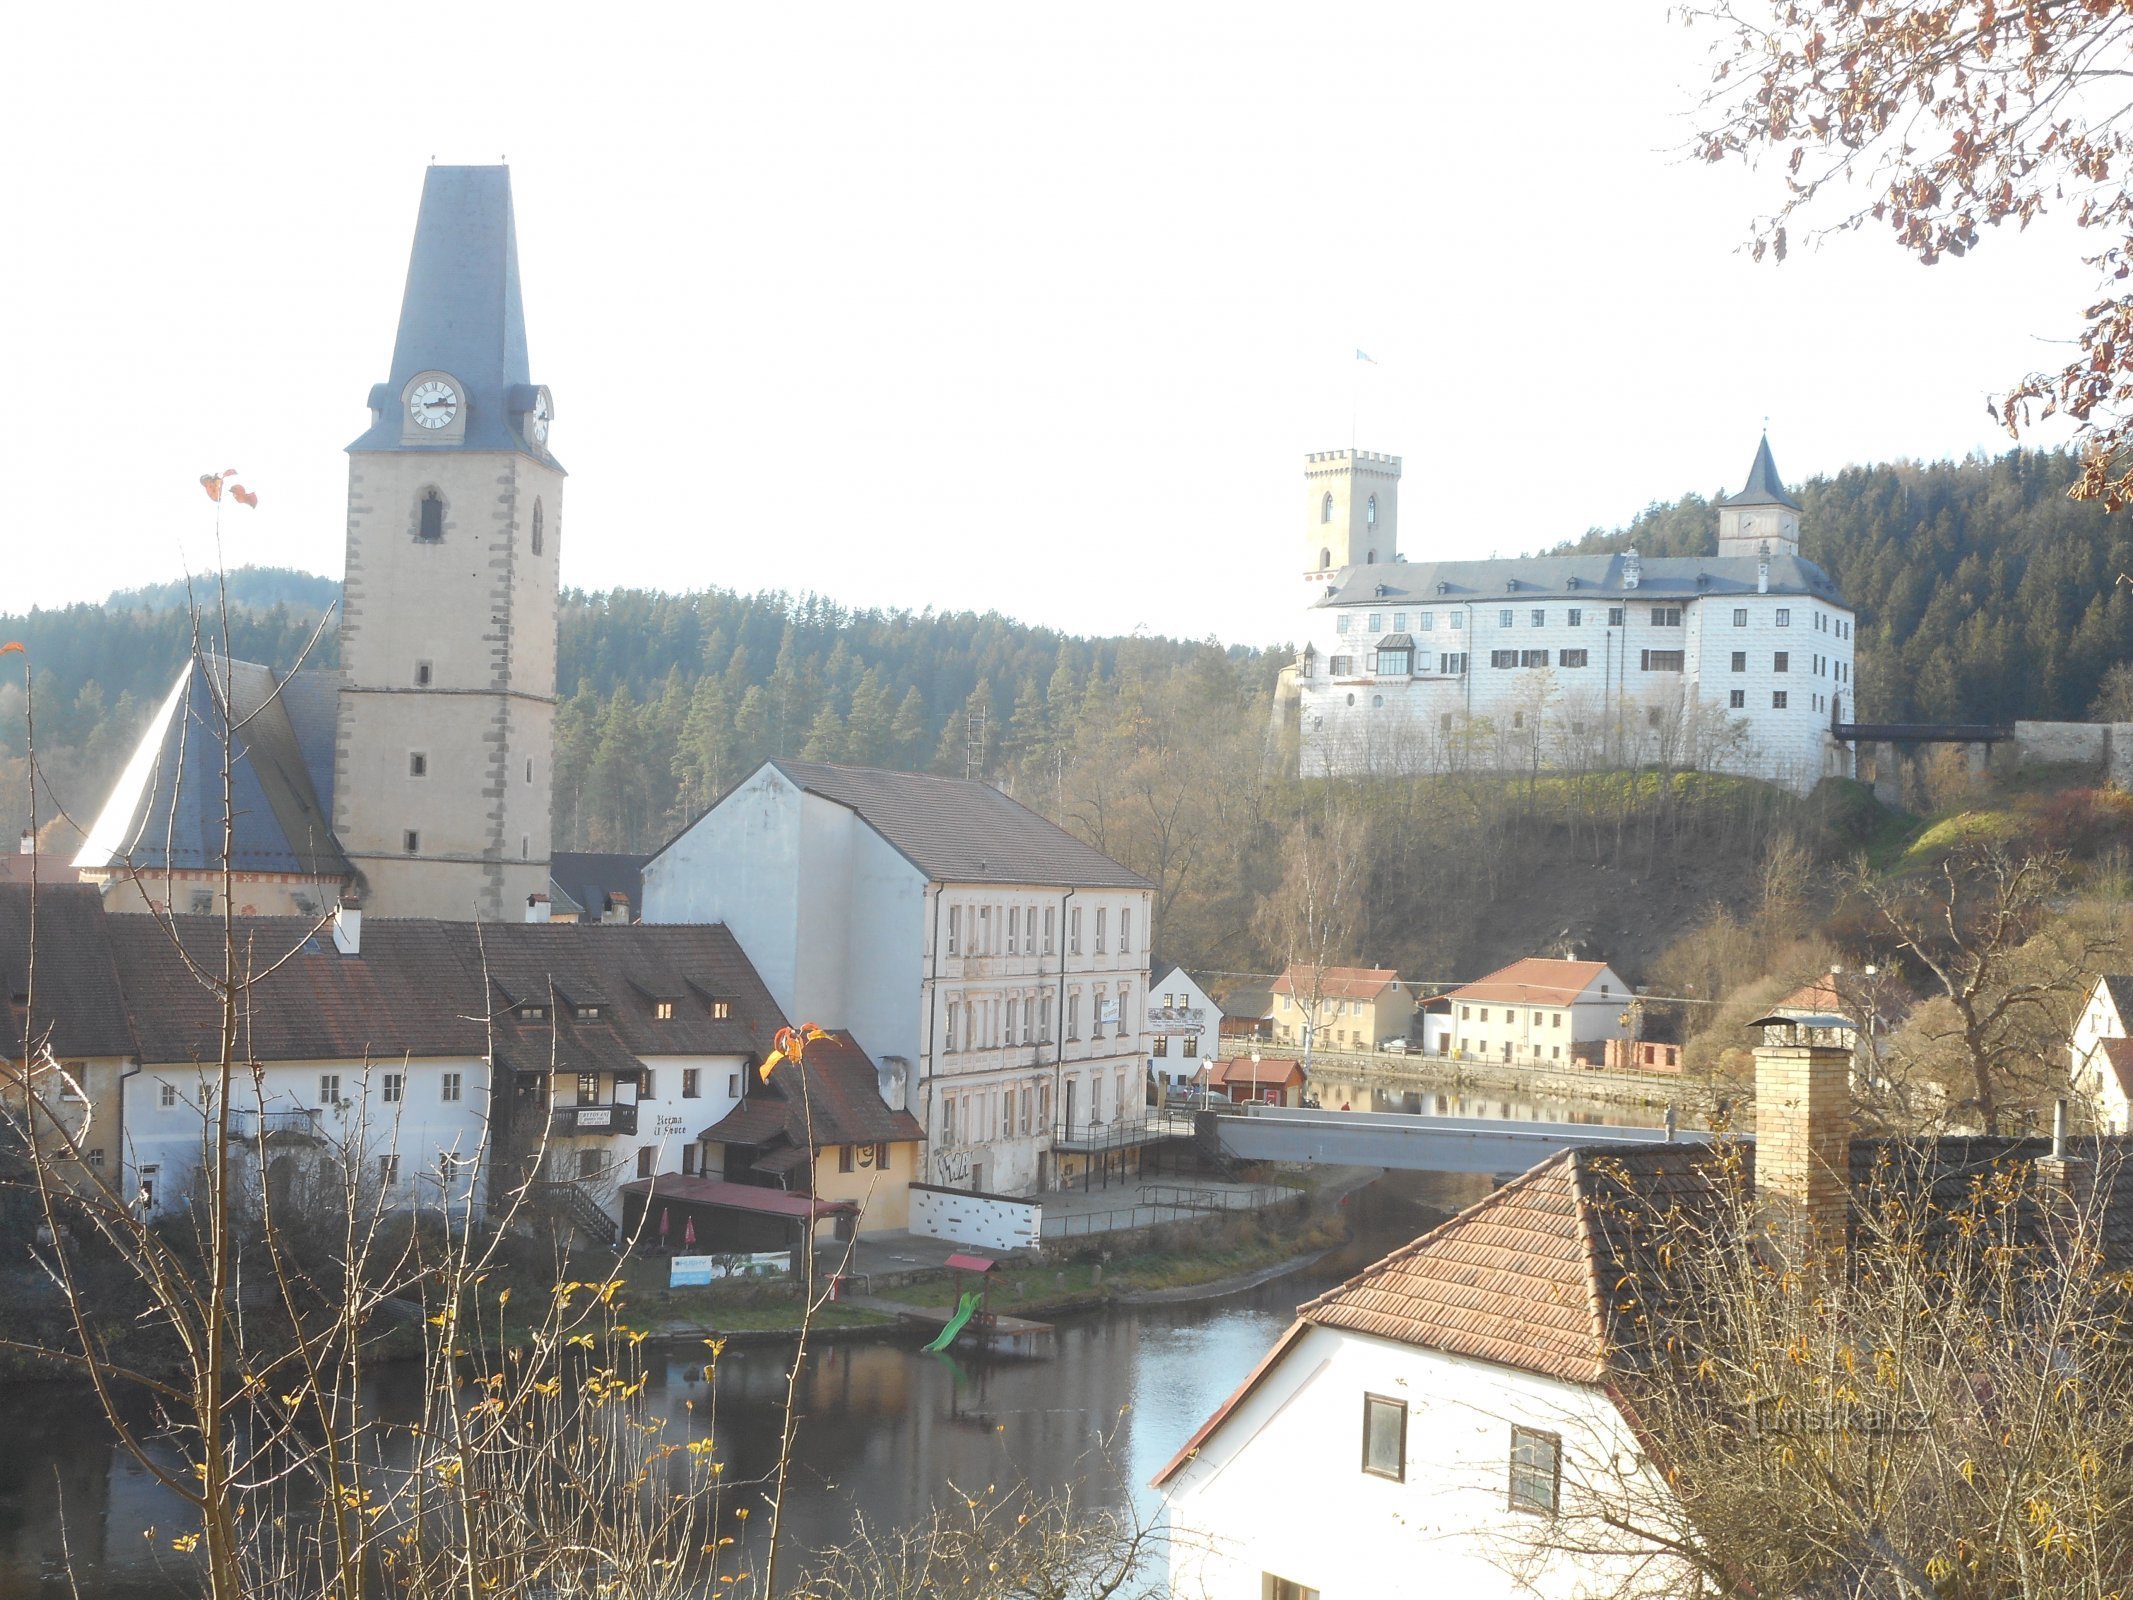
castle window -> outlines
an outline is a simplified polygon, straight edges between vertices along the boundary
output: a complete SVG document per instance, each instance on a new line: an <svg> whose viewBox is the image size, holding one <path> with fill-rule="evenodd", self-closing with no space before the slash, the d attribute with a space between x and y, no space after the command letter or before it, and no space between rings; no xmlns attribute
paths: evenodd
<svg viewBox="0 0 2133 1600"><path fill-rule="evenodd" d="M1641 654L1642 669L1649 672L1683 672L1685 651L1643 650Z"/></svg>
<svg viewBox="0 0 2133 1600"><path fill-rule="evenodd" d="M537 497L533 510L531 526L531 552L536 555L542 554L544 547L544 514L542 502Z"/></svg>
<svg viewBox="0 0 2133 1600"><path fill-rule="evenodd" d="M1745 709L1745 690L1736 690L1729 691L1729 709Z"/></svg>
<svg viewBox="0 0 2133 1600"><path fill-rule="evenodd" d="M425 777L427 773L427 758L425 753L419 752L412 752L409 756L409 776L417 778Z"/></svg>
<svg viewBox="0 0 2133 1600"><path fill-rule="evenodd" d="M1329 490L1323 497L1321 507L1321 524L1328 524L1332 520L1334 500L1333 496Z"/></svg>
<svg viewBox="0 0 2133 1600"><path fill-rule="evenodd" d="M420 540L430 542L441 541L443 534L443 504L440 493L433 488L426 491L419 502L419 517L417 535Z"/></svg>
<svg viewBox="0 0 2133 1600"><path fill-rule="evenodd" d="M1383 619L1381 613L1370 613L1367 618L1367 631L1372 634L1377 634L1383 631Z"/></svg>
<svg viewBox="0 0 2133 1600"><path fill-rule="evenodd" d="M416 687L428 687L432 681L432 664L427 661L419 661L415 664L413 678Z"/></svg>
<svg viewBox="0 0 2133 1600"><path fill-rule="evenodd" d="M1748 625L1748 611L1744 608L1736 608L1733 612L1733 626L1743 628Z"/></svg>
<svg viewBox="0 0 2133 1600"><path fill-rule="evenodd" d="M529 757L525 763L525 781L529 784L533 782L533 765L532 761Z"/></svg>
<svg viewBox="0 0 2133 1600"><path fill-rule="evenodd" d="M1789 608L1778 608L1775 613L1774 625L1783 628L1789 627L1791 622L1791 613Z"/></svg>
<svg viewBox="0 0 2133 1600"><path fill-rule="evenodd" d="M1613 627L1623 626L1625 621L1626 607L1609 607L1608 612L1608 626Z"/></svg>
<svg viewBox="0 0 2133 1600"><path fill-rule="evenodd" d="M1534 608L1531 613L1532 625L1536 627L1544 627L1546 614L1544 608Z"/></svg>
<svg viewBox="0 0 2133 1600"><path fill-rule="evenodd" d="M1329 548L1321 548L1319 566L1322 571L1330 568L1331 554Z"/></svg>
<svg viewBox="0 0 2133 1600"><path fill-rule="evenodd" d="M1775 652L1773 656L1773 671L1779 673L1789 672L1789 652Z"/></svg>
<svg viewBox="0 0 2133 1600"><path fill-rule="evenodd" d="M1350 614L1342 613L1337 616L1336 625L1336 632L1344 634L1350 631L1351 621Z"/></svg>
<svg viewBox="0 0 2133 1600"><path fill-rule="evenodd" d="M1570 627L1579 627L1582 623L1582 608L1569 608L1566 613L1566 625Z"/></svg>
<svg viewBox="0 0 2133 1600"><path fill-rule="evenodd" d="M1366 552L1366 564L1375 564L1375 553L1374 549Z"/></svg>
<svg viewBox="0 0 2133 1600"><path fill-rule="evenodd" d="M404 853L411 855L419 853L419 833L415 830L404 830Z"/></svg>
<svg viewBox="0 0 2133 1600"><path fill-rule="evenodd" d="M1682 608L1678 606L1653 606L1651 610L1651 624L1655 627L1680 627L1682 623Z"/></svg>
<svg viewBox="0 0 2133 1600"><path fill-rule="evenodd" d="M1789 695L1788 691L1773 691L1772 696L1772 709L1786 709L1788 705Z"/></svg>
<svg viewBox="0 0 2133 1600"><path fill-rule="evenodd" d="M1564 649L1559 651L1558 664L1565 668L1582 668L1588 666L1589 654L1586 649Z"/></svg>
<svg viewBox="0 0 2133 1600"><path fill-rule="evenodd" d="M1747 653L1743 651L1736 651L1730 653L1731 670L1735 672L1745 672L1747 668Z"/></svg>
<svg viewBox="0 0 2133 1600"><path fill-rule="evenodd" d="M1377 520L1377 502L1374 495L1368 498L1366 509L1366 524L1371 527L1375 527Z"/></svg>

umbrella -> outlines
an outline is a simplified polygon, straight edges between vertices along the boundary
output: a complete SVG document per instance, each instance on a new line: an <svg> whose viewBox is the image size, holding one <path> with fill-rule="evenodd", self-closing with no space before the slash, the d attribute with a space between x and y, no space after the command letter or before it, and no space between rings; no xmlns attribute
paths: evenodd
<svg viewBox="0 0 2133 1600"><path fill-rule="evenodd" d="M697 1244L693 1216L685 1219L684 1242L685 1248L694 1249Z"/></svg>
<svg viewBox="0 0 2133 1600"><path fill-rule="evenodd" d="M666 1237L669 1229L669 1208L663 1206L659 1220L658 1229L663 1242Z"/></svg>

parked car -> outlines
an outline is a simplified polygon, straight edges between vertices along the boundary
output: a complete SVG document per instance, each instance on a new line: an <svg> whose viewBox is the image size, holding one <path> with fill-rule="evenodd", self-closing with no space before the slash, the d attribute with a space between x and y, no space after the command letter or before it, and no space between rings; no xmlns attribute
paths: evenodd
<svg viewBox="0 0 2133 1600"><path fill-rule="evenodd" d="M1396 1054L1406 1054L1410 1047L1410 1041L1405 1035L1381 1040L1377 1048L1382 1052Z"/></svg>

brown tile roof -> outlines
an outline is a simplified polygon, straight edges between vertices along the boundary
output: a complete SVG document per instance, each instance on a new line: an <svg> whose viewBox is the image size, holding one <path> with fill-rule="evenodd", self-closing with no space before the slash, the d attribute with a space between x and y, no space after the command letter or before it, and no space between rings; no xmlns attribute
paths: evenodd
<svg viewBox="0 0 2133 1600"><path fill-rule="evenodd" d="M1326 966L1316 989L1322 999L1373 1000L1387 988L1400 982L1397 971L1390 969ZM1276 979L1271 993L1310 996L1313 991L1310 965L1293 965Z"/></svg>
<svg viewBox="0 0 2133 1600"><path fill-rule="evenodd" d="M1255 1062L1247 1055L1216 1062L1209 1074L1210 1085L1226 1087L1288 1087L1303 1084L1304 1076L1300 1063L1293 1059L1267 1057Z"/></svg>
<svg viewBox="0 0 2133 1600"><path fill-rule="evenodd" d="M911 1142L923 1139L923 1129L909 1112L890 1108L880 1098L875 1065L845 1032L837 1032L806 1045L803 1068L786 1061L773 1068L769 1084L751 1084L749 1096L724 1118L703 1131L699 1138L723 1143L761 1145L781 1137L798 1152L808 1148L811 1117L814 1146Z"/></svg>
<svg viewBox="0 0 2133 1600"><path fill-rule="evenodd" d="M1450 992L1447 999L1539 1005L1568 1005L1599 979L1608 966L1603 962L1525 958Z"/></svg>
<svg viewBox="0 0 2133 1600"><path fill-rule="evenodd" d="M0 1041L0 1057L23 1058L25 1028L60 1057L129 1057L135 1053L135 1039L120 988L98 891L76 882L40 882L34 902L28 882L0 882L0 1002L7 1006L5 1039ZM36 929L35 988L31 989L31 922L34 904ZM45 869L57 865L49 858L42 858Z"/></svg>
<svg viewBox="0 0 2133 1600"><path fill-rule="evenodd" d="M1741 1180L1753 1183L1753 1145L1643 1145L1563 1151L1332 1290L1298 1308L1297 1320L1249 1378L1156 1477L1158 1486L1174 1474L1311 1326L1333 1328L1489 1362L1569 1382L1599 1385L1636 1372L1646 1332L1661 1325L1669 1281L1654 1255L1654 1220L1673 1212L1710 1212L1721 1197L1720 1163L1738 1160ZM1927 1214L1943 1217L1961 1209L1978 1178L2003 1161L2032 1161L2050 1152L2048 1140L1974 1137L1925 1141L1853 1140L1850 1170L1854 1195L1891 1190L1926 1199ZM2112 1184L2103 1207L2101 1237L2107 1260L2120 1267L2133 1262L2133 1178ZM2133 1153L2133 1138L2074 1140L2070 1153L2102 1168ZM2030 1230L2047 1224L2026 1201L2016 1225Z"/></svg>
<svg viewBox="0 0 2133 1600"><path fill-rule="evenodd" d="M983 883L1148 889L1149 881L985 782L915 773L781 758L768 763L799 788L851 809L933 882Z"/></svg>
<svg viewBox="0 0 2133 1600"><path fill-rule="evenodd" d="M237 923L241 959L264 973L252 991L245 1021L245 1049L254 1060L293 1060L488 1055L493 1014L495 1060L519 1071L635 1071L639 1061L677 1055L761 1055L785 1019L723 925L477 924L366 917L357 956L341 956L327 932L300 918L245 918ZM104 919L145 1062L215 1060L219 1007L185 960L220 971L222 923L211 917L172 919L186 953L181 954L156 918L118 914ZM546 1018L527 1018L520 1008L531 1003L549 1009ZM596 1020L576 1017L580 1003L599 1007ZM672 1017L657 1017L660 1001L670 1002ZM728 1016L716 1016L714 1002L726 1002Z"/></svg>
<svg viewBox="0 0 2133 1600"><path fill-rule="evenodd" d="M795 1218L824 1217L857 1209L853 1202L818 1200L771 1187L740 1184L706 1177L662 1174L652 1178L629 1181L618 1186L621 1193L643 1197L648 1207L663 1201Z"/></svg>

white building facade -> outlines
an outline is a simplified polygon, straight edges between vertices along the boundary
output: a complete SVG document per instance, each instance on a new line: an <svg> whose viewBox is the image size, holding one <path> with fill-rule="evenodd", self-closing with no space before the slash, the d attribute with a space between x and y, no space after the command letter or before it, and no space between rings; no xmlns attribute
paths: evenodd
<svg viewBox="0 0 2133 1600"><path fill-rule="evenodd" d="M1643 558L1636 553L1414 563L1397 553L1395 528L1387 526L1362 564L1307 571L1312 597L1297 668L1303 774L1412 774L1469 769L1561 771L1649 764L1739 772L1805 792L1824 776L1849 770L1850 752L1831 731L1856 705L1854 617L1826 573L1799 555L1799 509L1779 479L1765 440L1742 492L1721 502L1718 552L1712 556ZM1309 527L1314 557L1334 553Z"/></svg>
<svg viewBox="0 0 2133 1600"><path fill-rule="evenodd" d="M1201 1071L1218 1057L1221 1008L1188 972L1173 965L1152 980L1147 1013L1147 1068L1159 1086L1167 1091L1178 1091L1207 1082Z"/></svg>
<svg viewBox="0 0 2133 1600"><path fill-rule="evenodd" d="M2128 1045L2129 1022L2133 1022L2133 976L2107 975L2096 977L2069 1039L2069 1069L2074 1090L2088 1100L2097 1130L2106 1133L2124 1133L2133 1127L2133 1095L2129 1095L2128 1079L2133 1077L2133 1045Z"/></svg>
<svg viewBox="0 0 2133 1600"><path fill-rule="evenodd" d="M981 782L779 759L758 768L650 861L643 873L646 922L722 921L731 927L777 1004L795 1021L845 1029L884 1070L885 1098L926 1127L925 1182L1013 1195L1040 1192L1056 1179L1055 1146L1141 1117L1151 888L1143 879Z"/></svg>
<svg viewBox="0 0 2133 1600"><path fill-rule="evenodd" d="M1629 1037L1624 1012L1634 995L1615 972L1603 962L1526 958L1452 991L1445 999L1451 1004L1443 1036L1443 1053L1470 1059L1546 1065L1568 1063L1577 1044Z"/></svg>

